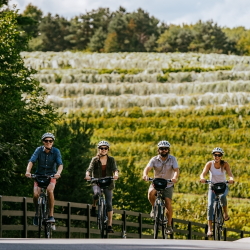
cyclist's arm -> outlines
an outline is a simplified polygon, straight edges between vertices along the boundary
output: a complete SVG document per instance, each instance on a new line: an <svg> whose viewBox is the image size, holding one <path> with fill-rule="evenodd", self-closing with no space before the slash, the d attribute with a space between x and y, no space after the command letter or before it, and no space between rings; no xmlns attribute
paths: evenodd
<svg viewBox="0 0 250 250"><path fill-rule="evenodd" d="M205 177L208 172L209 171L211 166L211 162L207 162L200 176L200 181L201 183L205 183L206 181Z"/></svg>
<svg viewBox="0 0 250 250"><path fill-rule="evenodd" d="M90 180L91 180L91 173L88 171L86 171L85 178L83 179Z"/></svg>
<svg viewBox="0 0 250 250"><path fill-rule="evenodd" d="M60 178L62 170L63 170L63 165L62 164L58 166L57 173L54 175L56 179L59 178Z"/></svg>
<svg viewBox="0 0 250 250"><path fill-rule="evenodd" d="M229 177L229 183L232 184L234 183L234 178L229 165L226 161L225 166L225 168L227 173Z"/></svg>
<svg viewBox="0 0 250 250"><path fill-rule="evenodd" d="M179 173L179 168L175 168L173 169L174 173L174 174L171 180L173 183L176 183L178 179Z"/></svg>
<svg viewBox="0 0 250 250"><path fill-rule="evenodd" d="M148 174L152 169L154 167L147 165L144 170L143 173L143 179L147 181L148 181L148 177L149 179Z"/></svg>
<svg viewBox="0 0 250 250"><path fill-rule="evenodd" d="M31 170L33 166L33 162L29 162L27 166L25 176L29 178L31 177Z"/></svg>

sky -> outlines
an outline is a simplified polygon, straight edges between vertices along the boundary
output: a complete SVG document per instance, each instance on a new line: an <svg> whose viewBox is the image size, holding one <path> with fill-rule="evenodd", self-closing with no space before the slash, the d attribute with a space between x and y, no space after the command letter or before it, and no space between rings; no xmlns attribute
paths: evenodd
<svg viewBox="0 0 250 250"><path fill-rule="evenodd" d="M116 11L121 6L125 8L129 12L135 11L139 8L141 8L152 16L167 24L193 24L200 20L205 21L212 20L220 26L234 28L232 27L243 26L248 29L250 29L250 0L125 0L121 1L113 0L37 0L9 0L9 6L16 4L21 14L29 3L38 7L46 16L50 11L53 15L58 14L68 19L80 14L83 14L94 9L98 9L99 7L108 8L112 11Z"/></svg>

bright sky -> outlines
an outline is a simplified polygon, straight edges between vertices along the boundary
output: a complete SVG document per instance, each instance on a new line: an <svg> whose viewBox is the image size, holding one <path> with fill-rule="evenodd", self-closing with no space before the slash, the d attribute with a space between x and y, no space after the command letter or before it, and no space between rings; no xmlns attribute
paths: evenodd
<svg viewBox="0 0 250 250"><path fill-rule="evenodd" d="M37 0L9 0L9 6L16 4L21 13L29 3L31 3L41 9L46 16L48 12L54 14L58 14L66 18L70 18L72 17L100 7L110 8L111 11L115 11L121 6L125 8L129 12L135 11L139 8L141 8L149 13L149 14L168 24L181 24L185 23L188 24L195 23L199 20L205 21L212 20L222 27L226 26L231 28L239 26L243 26L250 30L250 20L249 16L250 12L250 0L125 0L121 1L113 0Z"/></svg>

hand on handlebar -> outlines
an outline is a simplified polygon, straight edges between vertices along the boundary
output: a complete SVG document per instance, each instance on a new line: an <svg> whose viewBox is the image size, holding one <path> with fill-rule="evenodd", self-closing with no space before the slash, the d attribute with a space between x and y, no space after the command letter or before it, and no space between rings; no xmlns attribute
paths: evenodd
<svg viewBox="0 0 250 250"><path fill-rule="evenodd" d="M31 178L31 173L27 172L26 171L25 175L27 178Z"/></svg>
<svg viewBox="0 0 250 250"><path fill-rule="evenodd" d="M172 183L177 183L177 179L173 178L171 180Z"/></svg>
<svg viewBox="0 0 250 250"><path fill-rule="evenodd" d="M88 175L86 175L84 179L89 180L91 180L91 177Z"/></svg>
<svg viewBox="0 0 250 250"><path fill-rule="evenodd" d="M143 180L148 181L149 179L148 175L144 175L143 178Z"/></svg>
<svg viewBox="0 0 250 250"><path fill-rule="evenodd" d="M200 179L201 184L202 183L206 183L206 179Z"/></svg>

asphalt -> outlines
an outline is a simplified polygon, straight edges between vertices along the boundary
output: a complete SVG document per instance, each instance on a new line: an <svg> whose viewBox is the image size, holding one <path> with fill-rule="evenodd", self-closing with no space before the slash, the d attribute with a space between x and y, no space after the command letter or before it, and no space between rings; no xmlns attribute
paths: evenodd
<svg viewBox="0 0 250 250"><path fill-rule="evenodd" d="M158 240L150 239L18 239L2 238L0 241L0 250L81 250L85 249L90 250L160 250L164 249L171 250L216 250L230 250L234 249L237 250L241 250L250 249L250 238L245 238L235 241L231 242L227 241L216 241L208 240L210 241L200 240L186 240L156 239Z"/></svg>

